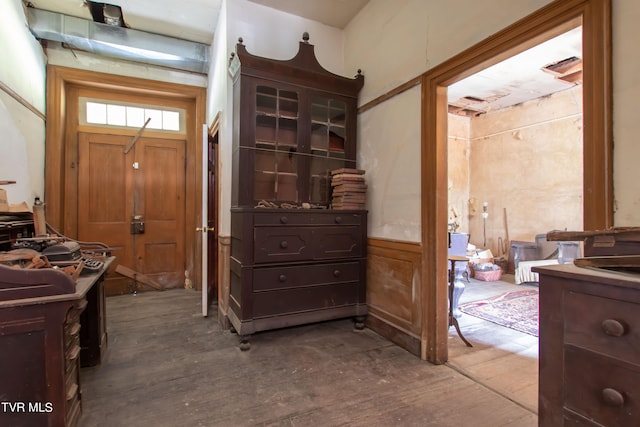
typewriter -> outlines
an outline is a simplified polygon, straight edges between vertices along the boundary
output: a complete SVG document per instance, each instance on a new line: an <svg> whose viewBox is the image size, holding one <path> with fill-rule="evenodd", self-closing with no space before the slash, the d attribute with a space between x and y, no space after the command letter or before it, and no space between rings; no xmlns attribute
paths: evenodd
<svg viewBox="0 0 640 427"><path fill-rule="evenodd" d="M82 270L79 275L90 275L102 271L105 262L96 259L89 253L82 251L79 243L75 241L63 240L59 238L27 238L23 239L18 239L12 249L24 248L36 250L46 257L50 264L55 266L62 267L72 265L76 266L82 261Z"/></svg>
<svg viewBox="0 0 640 427"><path fill-rule="evenodd" d="M85 275L93 274L101 271L104 265L103 262L95 259L88 254L82 251L79 243L74 241L64 241L64 242L48 246L42 250L42 252L52 264L61 266L65 264L82 262L83 266L82 270L80 274Z"/></svg>

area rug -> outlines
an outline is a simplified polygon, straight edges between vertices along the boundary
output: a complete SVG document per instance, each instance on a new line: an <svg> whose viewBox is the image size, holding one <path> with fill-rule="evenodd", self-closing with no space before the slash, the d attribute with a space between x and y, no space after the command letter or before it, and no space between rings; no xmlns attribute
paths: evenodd
<svg viewBox="0 0 640 427"><path fill-rule="evenodd" d="M508 292L498 296L483 300L462 304L459 307L461 311L472 316L476 317L522 332L538 337L538 288Z"/></svg>

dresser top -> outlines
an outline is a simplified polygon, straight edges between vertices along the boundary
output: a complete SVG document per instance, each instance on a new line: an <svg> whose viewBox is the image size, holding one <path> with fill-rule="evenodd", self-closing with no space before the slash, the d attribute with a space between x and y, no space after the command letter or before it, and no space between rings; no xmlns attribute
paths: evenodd
<svg viewBox="0 0 640 427"><path fill-rule="evenodd" d="M577 278L588 281L595 281L599 283L631 288L640 289L640 274L624 271L615 271L603 268L587 267L578 267L573 264L562 264L560 265L538 266L532 268L532 271L545 275L566 278Z"/></svg>

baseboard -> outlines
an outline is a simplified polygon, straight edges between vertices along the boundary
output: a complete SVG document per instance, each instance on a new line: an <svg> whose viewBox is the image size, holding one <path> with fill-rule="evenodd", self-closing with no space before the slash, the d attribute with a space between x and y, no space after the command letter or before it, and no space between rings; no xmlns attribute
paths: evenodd
<svg viewBox="0 0 640 427"><path fill-rule="evenodd" d="M365 323L367 327L402 348L406 350L417 357L421 357L421 347L420 338L413 335L408 332L401 329L396 326L389 323L371 313L370 312L366 319Z"/></svg>

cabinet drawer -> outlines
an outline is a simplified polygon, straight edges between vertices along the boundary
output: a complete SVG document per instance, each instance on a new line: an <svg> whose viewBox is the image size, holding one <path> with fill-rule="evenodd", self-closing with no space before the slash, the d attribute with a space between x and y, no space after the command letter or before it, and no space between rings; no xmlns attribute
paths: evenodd
<svg viewBox="0 0 640 427"><path fill-rule="evenodd" d="M329 226L315 229L314 230L314 237L315 241L314 254L314 259L356 258L364 256L363 240L361 234L361 228L357 226Z"/></svg>
<svg viewBox="0 0 640 427"><path fill-rule="evenodd" d="M567 292L564 299L565 317L565 342L577 346L604 354L614 358L628 361L640 365L640 305L617 300L574 292Z"/></svg>
<svg viewBox="0 0 640 427"><path fill-rule="evenodd" d="M253 273L253 291L256 292L296 287L348 282L358 281L360 278L360 266L358 262L351 262L349 263L342 263L320 264L313 265L264 268L255 269Z"/></svg>
<svg viewBox="0 0 640 427"><path fill-rule="evenodd" d="M564 407L599 423L611 427L618 426L623 427L640 425L640 391L637 386L640 382L640 367L628 364L618 364L614 361L606 357L570 346L565 346L565 369L564 373L565 395Z"/></svg>
<svg viewBox="0 0 640 427"><path fill-rule="evenodd" d="M254 219L255 226L266 225L331 225L357 225L362 224L362 214L327 211L314 213L308 210L294 210L288 211L284 210L280 212L256 213Z"/></svg>
<svg viewBox="0 0 640 427"><path fill-rule="evenodd" d="M313 259L312 234L313 229L306 227L288 227L284 228L270 227L256 227L254 230L254 261L257 263L270 263L296 261L304 261Z"/></svg>
<svg viewBox="0 0 640 427"><path fill-rule="evenodd" d="M317 286L310 286L276 290L268 292L257 292L252 294L253 304L253 317L256 318L297 313L315 310L329 309L351 305L358 303L358 283L351 282Z"/></svg>
<svg viewBox="0 0 640 427"><path fill-rule="evenodd" d="M273 263L297 261L324 260L362 257L364 253L362 242L361 230L360 226L324 226L320 227L256 227L254 231L254 263Z"/></svg>

